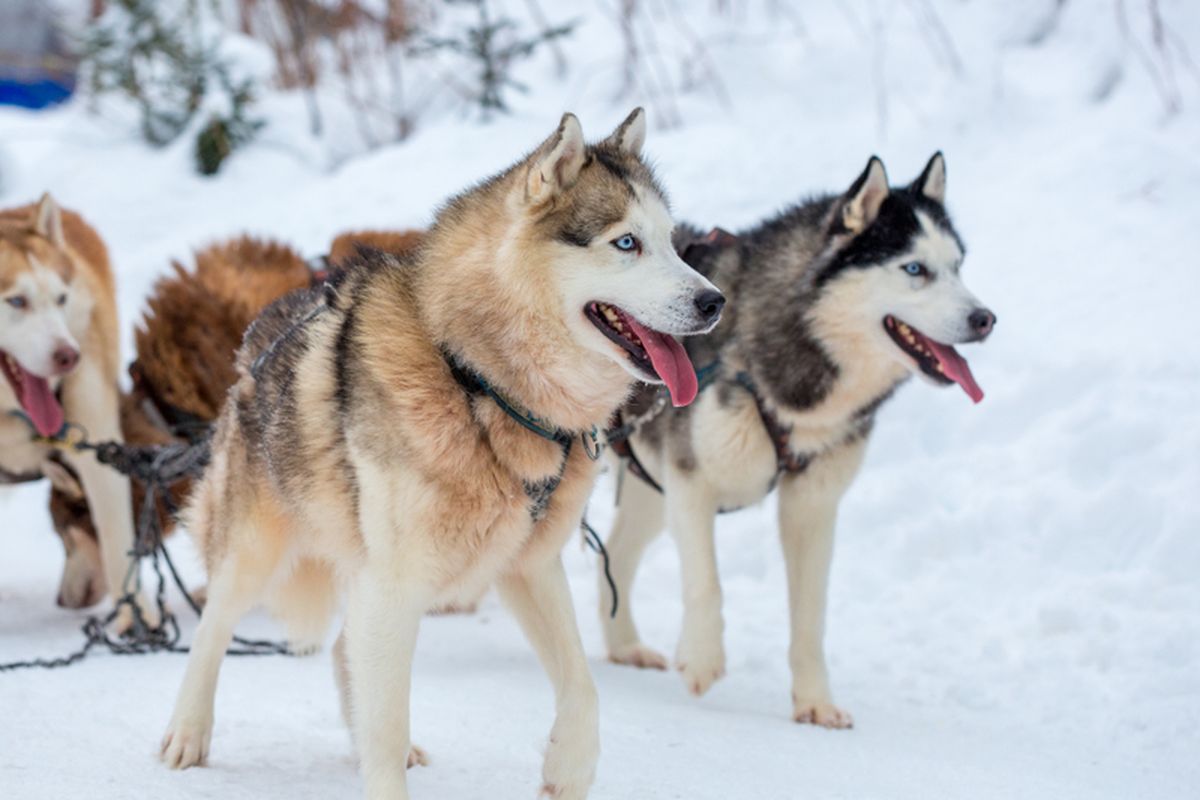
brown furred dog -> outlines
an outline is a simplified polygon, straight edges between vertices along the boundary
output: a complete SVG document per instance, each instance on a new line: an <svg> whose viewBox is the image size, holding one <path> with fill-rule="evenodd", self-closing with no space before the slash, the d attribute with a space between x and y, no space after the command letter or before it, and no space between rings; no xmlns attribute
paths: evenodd
<svg viewBox="0 0 1200 800"><path fill-rule="evenodd" d="M5 378L0 385L0 467L6 474L27 477L57 470L53 462L60 458L78 477L78 485L95 514L99 539L98 553L110 595L118 598L129 569L133 531L129 480L98 462L92 453L57 447L43 440L58 436L68 424L83 430L91 440L121 440L118 381L119 351L114 279L106 248L97 233L75 212L61 210L48 194L37 204L0 212L0 368ZM126 606L116 624L121 630L133 620Z"/></svg>
<svg viewBox="0 0 1200 800"><path fill-rule="evenodd" d="M302 256L294 248L274 241L241 235L196 251L194 270L174 261L172 274L157 281L136 334L137 359L129 368L135 388L121 398L121 425L127 443L134 445L162 445L202 436L215 419L228 390L235 380L234 357L247 327L264 307L291 291L309 287L314 277ZM102 573L95 525L76 473L57 458L45 464L43 471L53 484L49 510L66 555L58 597L59 605L77 609L95 604L108 586ZM419 243L420 231L367 231L340 234L331 246L329 261L338 264L363 245L401 255ZM191 489L186 480L170 488L173 505L180 508ZM160 501L158 512L161 529L168 534L175 523ZM133 512L136 518L144 498L140 484L132 483Z"/></svg>

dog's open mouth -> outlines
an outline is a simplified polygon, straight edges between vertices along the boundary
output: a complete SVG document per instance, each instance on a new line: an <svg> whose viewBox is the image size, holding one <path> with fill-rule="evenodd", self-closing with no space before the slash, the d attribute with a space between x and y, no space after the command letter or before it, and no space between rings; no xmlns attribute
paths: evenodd
<svg viewBox="0 0 1200 800"><path fill-rule="evenodd" d="M625 350L632 363L647 376L665 384L675 407L686 406L694 400L698 392L698 383L694 368L684 347L673 337L646 327L638 322L629 314L614 306L599 302L591 302L585 308L585 315L605 336Z"/></svg>
<svg viewBox="0 0 1200 800"><path fill-rule="evenodd" d="M976 404L983 399L984 393L975 380L967 362L952 346L935 341L909 325L889 315L884 318L884 329L902 351L912 359L923 373L939 383L946 385L957 383Z"/></svg>
<svg viewBox="0 0 1200 800"><path fill-rule="evenodd" d="M43 436L53 436L59 433L64 423L64 411L47 379L33 374L24 368L16 359L6 352L0 350L0 369L9 383L22 409L39 434Z"/></svg>

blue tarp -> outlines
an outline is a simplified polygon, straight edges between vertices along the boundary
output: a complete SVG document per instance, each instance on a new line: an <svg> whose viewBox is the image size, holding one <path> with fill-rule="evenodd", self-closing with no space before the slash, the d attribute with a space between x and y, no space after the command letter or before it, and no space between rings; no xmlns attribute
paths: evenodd
<svg viewBox="0 0 1200 800"><path fill-rule="evenodd" d="M49 76L38 78L17 79L5 77L0 73L0 105L12 105L33 109L37 109L63 102L74 92L74 80L57 79Z"/></svg>
<svg viewBox="0 0 1200 800"><path fill-rule="evenodd" d="M45 0L0 0L0 103L36 109L61 102L69 97L74 90L76 61L69 53L65 40L56 27L53 5Z"/></svg>

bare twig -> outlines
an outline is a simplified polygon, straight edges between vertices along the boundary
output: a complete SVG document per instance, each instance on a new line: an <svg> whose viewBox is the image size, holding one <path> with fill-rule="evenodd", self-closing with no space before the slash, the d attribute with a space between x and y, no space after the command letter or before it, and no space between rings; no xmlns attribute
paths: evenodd
<svg viewBox="0 0 1200 800"><path fill-rule="evenodd" d="M962 76L964 72L963 63L951 37L940 16L928 0L909 0L906 4L918 23L918 27L935 57L944 62L947 68L956 76Z"/></svg>

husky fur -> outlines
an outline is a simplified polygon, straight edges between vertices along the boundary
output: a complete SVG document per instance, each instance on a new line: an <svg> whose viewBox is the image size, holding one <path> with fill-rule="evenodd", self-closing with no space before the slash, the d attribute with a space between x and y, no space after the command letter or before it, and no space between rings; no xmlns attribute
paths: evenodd
<svg viewBox="0 0 1200 800"><path fill-rule="evenodd" d="M234 357L247 327L263 308L289 292L308 288L315 278L304 258L293 248L281 242L241 235L197 250L193 269L175 261L172 273L155 284L136 334L137 357L130 369L134 389L121 397L120 421L126 443L142 446L176 443L202 436L215 420L228 390L236 379ZM83 607L97 603L107 587L101 568L95 524L75 473L66 465L54 459L43 470L53 483L49 511L66 553L58 604L68 607ZM364 231L340 234L330 246L329 262L340 263L362 245L400 254L417 245L419 232ZM190 481L184 480L169 488L173 507L181 507L190 491ZM175 524L162 501L157 509L162 530L169 534ZM142 505L141 485L132 482L133 509L135 517Z"/></svg>
<svg viewBox="0 0 1200 800"><path fill-rule="evenodd" d="M838 502L858 471L877 410L913 372L947 385L952 374L976 401L982 396L964 360L947 345L983 340L995 319L964 286L959 272L965 250L944 208L945 164L939 152L911 186L890 189L882 163L874 158L846 193L809 200L719 246L710 243L693 230L681 232L677 244L690 263L730 294L730 306L722 326L712 335L689 340L689 351L698 368L719 363L714 381L691 408L666 410L631 439L635 455L666 495L628 473L620 484L619 507L607 551L621 602L616 617L610 620L611 591L602 576L599 603L609 657L619 663L666 669L667 660L641 642L631 611L633 579L646 544L665 526L672 532L681 558L685 612L675 660L689 691L702 695L724 672L722 601L712 536L715 514L761 501L779 480L779 524L789 584L793 715L796 721L849 728L852 718L832 701L823 650L826 591ZM735 376L746 373L764 405L788 433L789 454L807 466L797 472L779 474L777 453L752 394ZM646 407L648 391L624 410L633 415Z"/></svg>
<svg viewBox="0 0 1200 800"><path fill-rule="evenodd" d="M363 230L343 233L336 237L331 244L328 259L329 263L336 268L344 265L359 255L364 248L372 249L399 256L404 256L415 250L420 244L423 234L417 230L394 231L388 230Z"/></svg>
<svg viewBox="0 0 1200 800"><path fill-rule="evenodd" d="M338 271L326 290L291 294L267 309L249 330L238 358L239 377L216 425L212 460L189 505L189 529L199 542L209 574L208 599L161 752L172 768L202 764L208 754L217 671L237 620L261 599L284 620L292 641L302 647L320 642L343 589L347 596L346 622L338 648L344 711L353 733L369 798L406 798L410 669L419 620L432 607L468 598L494 582L518 618L554 685L557 712L543 767L543 788L556 798L584 798L592 781L599 748L596 692L585 659L559 554L564 542L575 533L597 469L580 439L609 420L637 380L661 376L686 392L685 354L671 336L707 332L720 312L714 287L680 260L671 243L672 224L662 191L639 156L646 122L639 108L604 142L586 147L577 118L567 114L554 134L524 160L447 203L419 248L402 259L376 251ZM467 393L450 367L452 361L576 446L544 439L510 416L488 395ZM530 489L557 479L558 485L535 520ZM644 352L630 349L632 327ZM625 332L604 322L612 311Z"/></svg>
<svg viewBox="0 0 1200 800"><path fill-rule="evenodd" d="M36 204L0 212L0 372L0 470L17 475L61 474L55 449L32 438L31 425L43 436L54 436L66 422L80 427L94 440L121 440L118 381L120 358L114 280L106 248L97 233L76 213L61 209L48 194ZM62 450L60 459L77 477L77 485L95 514L99 541L95 552L103 566L104 584L113 598L120 597L130 561L133 533L129 480L96 461L91 453ZM97 599L97 587L83 585L78 597L60 598L66 605ZM123 628L132 621L131 610L124 606L116 627Z"/></svg>

